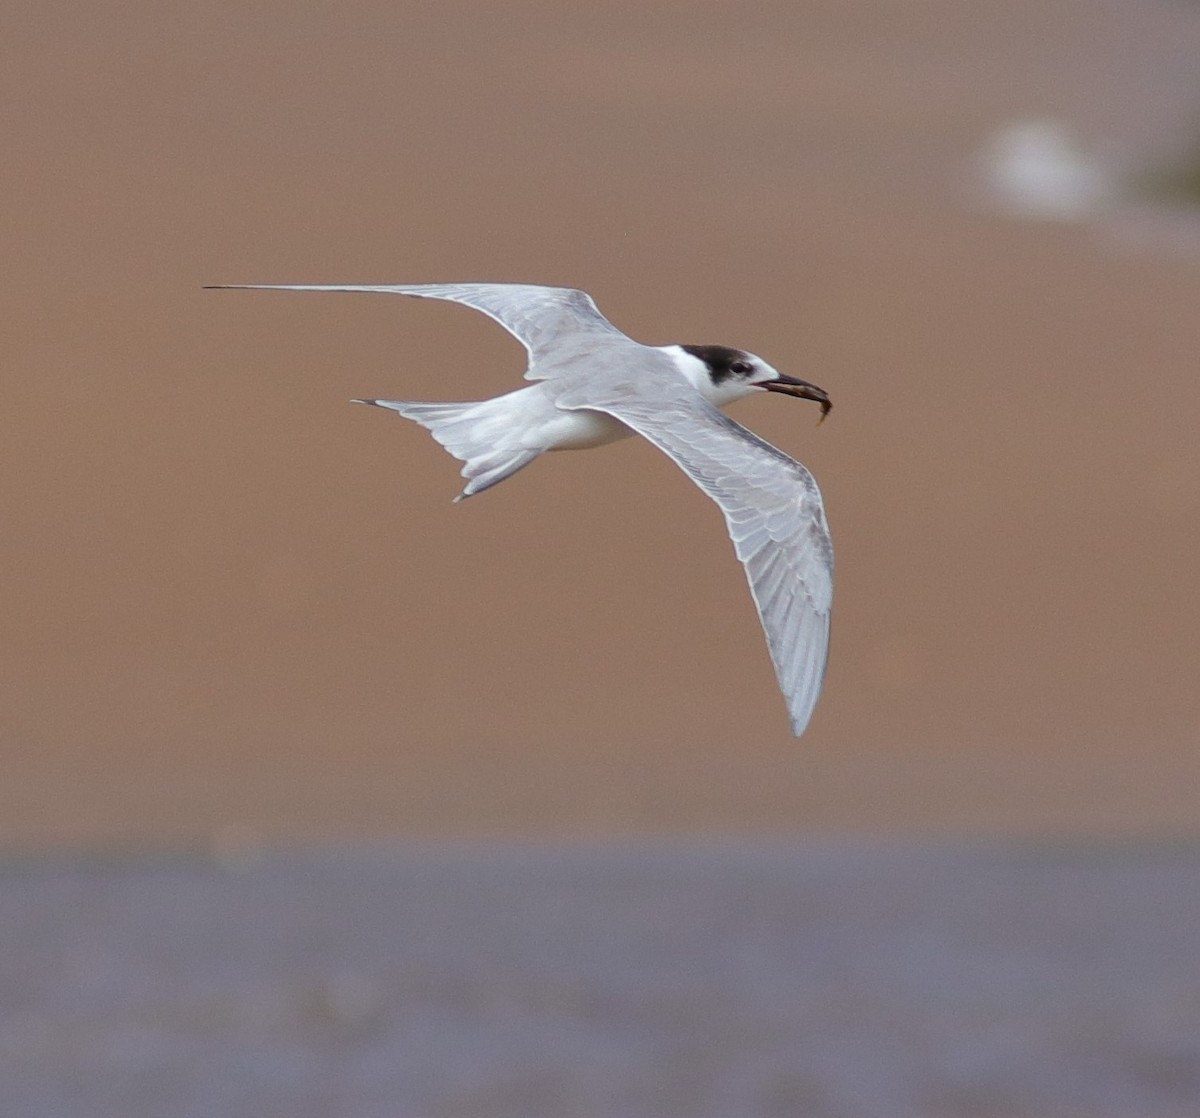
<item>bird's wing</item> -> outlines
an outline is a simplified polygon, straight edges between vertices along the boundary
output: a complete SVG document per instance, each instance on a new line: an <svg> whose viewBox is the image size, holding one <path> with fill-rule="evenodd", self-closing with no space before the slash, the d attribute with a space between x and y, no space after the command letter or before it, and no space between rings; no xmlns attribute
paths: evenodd
<svg viewBox="0 0 1200 1118"><path fill-rule="evenodd" d="M666 453L722 510L739 559L743 563L795 733L798 737L807 725L821 689L827 658L833 586L833 553L819 488L808 469L732 420L682 384L621 398L620 392L607 391L599 379L589 382L579 381L555 400L561 407L594 409L613 415Z"/></svg>
<svg viewBox="0 0 1200 1118"><path fill-rule="evenodd" d="M454 283L417 285L211 285L220 289L254 289L399 294L413 297L445 300L469 306L487 315L504 327L526 347L530 359L527 377L539 380L551 375L566 356L574 356L572 342L585 342L600 337L629 340L602 316L589 295L577 289L502 283Z"/></svg>

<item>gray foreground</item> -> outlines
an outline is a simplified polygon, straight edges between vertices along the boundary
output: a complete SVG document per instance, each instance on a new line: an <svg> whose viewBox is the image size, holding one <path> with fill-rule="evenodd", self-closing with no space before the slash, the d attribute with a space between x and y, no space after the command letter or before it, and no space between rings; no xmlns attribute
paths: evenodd
<svg viewBox="0 0 1200 1118"><path fill-rule="evenodd" d="M1196 1118L1200 1113L1200 852L1197 848L875 847L791 842L586 847L467 846L276 853L245 861L202 858L10 861L0 866L0 1113L15 1118L338 1118L621 1116L876 1118L1116 1118Z"/></svg>

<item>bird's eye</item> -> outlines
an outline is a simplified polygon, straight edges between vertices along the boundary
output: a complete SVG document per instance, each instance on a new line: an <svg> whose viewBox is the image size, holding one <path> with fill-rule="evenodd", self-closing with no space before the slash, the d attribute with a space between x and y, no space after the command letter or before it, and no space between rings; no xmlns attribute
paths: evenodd
<svg viewBox="0 0 1200 1118"><path fill-rule="evenodd" d="M738 375L745 375L753 372L753 366L748 362L739 360L731 363L729 367L731 372Z"/></svg>

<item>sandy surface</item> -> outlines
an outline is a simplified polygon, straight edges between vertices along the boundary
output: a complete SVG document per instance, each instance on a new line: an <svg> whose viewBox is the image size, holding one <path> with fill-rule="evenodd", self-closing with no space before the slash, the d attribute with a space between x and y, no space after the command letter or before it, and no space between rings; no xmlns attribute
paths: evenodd
<svg viewBox="0 0 1200 1118"><path fill-rule="evenodd" d="M43 2L7 13L3 41L4 250L0 646L0 843L185 842L231 825L277 836L703 828L1118 833L1195 832L1200 771L1198 659L1200 261L1166 243L1133 242L1110 223L1026 223L990 213L973 191L974 153L1006 121L1051 115L1134 171L1172 154L1200 109L1200 8L1169 2L846 3L513 3L155 4L129 1L95 7ZM498 490L455 508L456 466L420 431L345 401L361 394L470 399L518 384L520 351L491 324L460 309L364 298L201 292L203 282L418 281L457 277L579 284L638 339L741 344L833 393L834 415L817 431L812 410L774 399L748 401L737 417L811 465L825 488L839 559L833 656L826 695L803 744L792 743L759 632L715 510L650 448L631 443L541 462Z"/></svg>
<svg viewBox="0 0 1200 1118"><path fill-rule="evenodd" d="M721 1118L1188 1118L1200 1112L1200 979L1195 963L1200 860L1195 847L906 846L746 844L422 848L260 856L260 860L30 861L0 868L0 916L6 930L1 963L0 1070L7 1114L33 1118Z"/></svg>

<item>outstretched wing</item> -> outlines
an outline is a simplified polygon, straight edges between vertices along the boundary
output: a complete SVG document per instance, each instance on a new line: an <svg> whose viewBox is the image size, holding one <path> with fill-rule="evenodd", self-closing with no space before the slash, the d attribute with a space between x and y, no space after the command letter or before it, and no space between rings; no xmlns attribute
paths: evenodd
<svg viewBox="0 0 1200 1118"><path fill-rule="evenodd" d="M542 379L553 374L555 366L597 338L629 340L601 315L590 296L577 289L502 283L454 283L418 285L210 285L218 289L254 289L399 294L413 297L445 300L469 306L491 317L521 342L529 353L528 379Z"/></svg>
<svg viewBox="0 0 1200 1118"><path fill-rule="evenodd" d="M743 563L796 736L805 730L821 690L827 658L833 587L833 553L819 488L807 468L722 414L696 393L676 389L668 395L656 391L624 397L595 383L578 385L558 397L559 406L592 408L615 416L667 454L722 510L739 559Z"/></svg>

